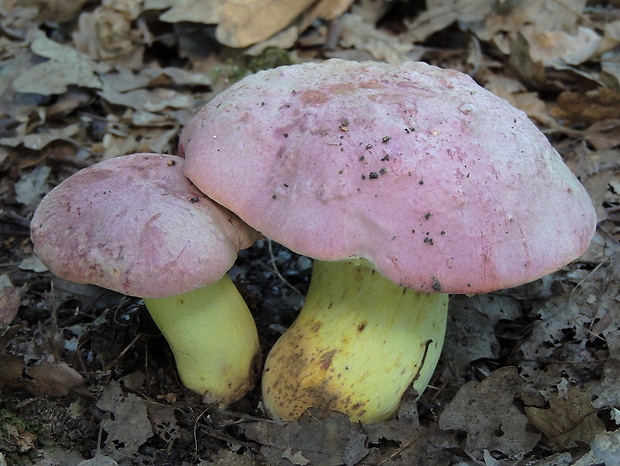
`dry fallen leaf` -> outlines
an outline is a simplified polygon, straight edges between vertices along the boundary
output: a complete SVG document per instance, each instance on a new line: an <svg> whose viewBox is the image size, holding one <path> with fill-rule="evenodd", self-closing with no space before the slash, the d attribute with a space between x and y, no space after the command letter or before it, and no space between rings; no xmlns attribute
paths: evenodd
<svg viewBox="0 0 620 466"><path fill-rule="evenodd" d="M585 390L573 389L568 391L567 396L558 395L551 399L549 408L525 407L525 411L529 421L545 434L550 446L555 449L564 448L572 448L578 446L580 442L590 443L596 435L604 431L604 424L597 416L598 410L592 407L590 391Z"/></svg>
<svg viewBox="0 0 620 466"><path fill-rule="evenodd" d="M476 23L483 21L488 14L492 12L492 3L487 0L427 0L427 6L426 10L419 14L414 21L407 25L408 31L406 37L414 42L420 42L424 40L434 33L443 29L456 21Z"/></svg>
<svg viewBox="0 0 620 466"><path fill-rule="evenodd" d="M368 53L373 59L393 63L410 60L414 60L420 56L419 52L413 44L403 40L386 32L377 29L374 24L366 22L360 15L354 14L344 14L341 19L341 45L346 48L352 48L359 52L364 51Z"/></svg>
<svg viewBox="0 0 620 466"><path fill-rule="evenodd" d="M175 414L176 406L158 403L150 401L146 401L145 404L150 422L154 433L164 441L169 443L179 438L181 434L181 430L177 423Z"/></svg>
<svg viewBox="0 0 620 466"><path fill-rule="evenodd" d="M80 462L75 466L116 466L119 464L115 460L105 455L97 453L93 459L85 460Z"/></svg>
<svg viewBox="0 0 620 466"><path fill-rule="evenodd" d="M579 92L564 92L560 94L555 102L550 107L551 114L556 118L565 120L567 124L571 122L577 122L580 124L591 124L602 120L615 119L620 118L620 93L618 90L603 87L583 93Z"/></svg>
<svg viewBox="0 0 620 466"><path fill-rule="evenodd" d="M104 453L114 459L119 460L129 457L137 451L153 434L152 427L147 415L147 411L144 401L132 393L124 394L118 383L112 382L106 387L97 403L97 407L112 414L111 418L102 421L102 427L107 432Z"/></svg>
<svg viewBox="0 0 620 466"><path fill-rule="evenodd" d="M66 140L71 141L72 137L79 133L80 129L79 124L70 124L56 130L50 129L43 133L35 133L19 136L0 138L0 145L15 147L22 145L27 148L35 150L40 150L52 142L59 140Z"/></svg>
<svg viewBox="0 0 620 466"><path fill-rule="evenodd" d="M577 270L573 279L564 279L563 284L570 292L558 294L533 304L531 316L538 318L532 322L529 336L522 341L519 347L519 363L520 375L528 381L530 388L548 398L555 395L555 386L563 380L567 381L570 386L575 386L590 378L593 371L599 366L601 355L589 342L595 324L603 319L618 304L607 299L606 295L617 296L616 284L607 277L613 274L609 263L604 263L593 271ZM618 328L619 323L614 321L611 328ZM558 277L548 279L557 283Z"/></svg>
<svg viewBox="0 0 620 466"><path fill-rule="evenodd" d="M341 464L353 465L358 463L368 452L364 442L366 435L359 424L351 424L346 414L315 408L309 408L298 421L290 422L272 422L266 421L243 424L243 430L247 436L263 445L262 451L270 464L280 464L282 457L299 465L308 464L335 465Z"/></svg>
<svg viewBox="0 0 620 466"><path fill-rule="evenodd" d="M23 359L18 356L0 351L0 389L8 389L14 386L19 386L19 382L24 366Z"/></svg>
<svg viewBox="0 0 620 466"><path fill-rule="evenodd" d="M13 87L17 92L47 95L61 94L67 91L69 85L73 85L97 89L101 89L101 83L95 71L95 63L86 55L69 46L63 45L44 36L40 36L32 42L31 47L32 52L49 60L34 66L24 73L17 77L13 83Z"/></svg>
<svg viewBox="0 0 620 466"><path fill-rule="evenodd" d="M369 448L369 454L363 460L362 465L383 465L387 466L448 464L451 456L450 451L457 451L460 447L453 433L440 430L436 422L424 427L413 426L411 422L399 420L367 425L363 427L368 433L368 445L375 448Z"/></svg>
<svg viewBox="0 0 620 466"><path fill-rule="evenodd" d="M189 21L206 24L216 24L215 35L219 42L230 47L245 47L265 41L274 36L293 24L297 24L296 35L304 31L316 18L332 19L343 13L354 0L323 0L318 2L314 0L211 0L207 9L204 5L204 0L146 0L144 8L161 10L170 8L159 17L163 21L174 23Z"/></svg>
<svg viewBox="0 0 620 466"><path fill-rule="evenodd" d="M21 301L22 291L20 288L14 287L10 277L6 274L0 274L0 328L2 328L9 325L17 315Z"/></svg>
<svg viewBox="0 0 620 466"><path fill-rule="evenodd" d="M257 464L251 452L247 449L240 452L231 451L231 449L221 448L218 452L211 456L210 461L204 460L197 464L200 466L220 465L231 466L256 466Z"/></svg>
<svg viewBox="0 0 620 466"><path fill-rule="evenodd" d="M22 357L0 352L0 389L12 389L21 388L36 396L62 397L67 395L70 391L82 389L85 381L79 373L63 362L55 361L50 357L46 360L41 360L31 365L25 364Z"/></svg>
<svg viewBox="0 0 620 466"><path fill-rule="evenodd" d="M599 48L601 41L601 37L594 30L584 27L579 27L576 32L572 34L564 31L557 31L541 30L534 26L527 25L519 30L529 45L530 56L532 60L545 66L549 66L553 67L567 65L577 65L582 63L592 57Z"/></svg>
<svg viewBox="0 0 620 466"><path fill-rule="evenodd" d="M76 18L79 12L83 9L84 5L89 0L21 0L20 2L22 7L29 7L38 9L37 21L46 21L62 23L66 23Z"/></svg>
<svg viewBox="0 0 620 466"><path fill-rule="evenodd" d="M517 300L512 298L489 295L477 295L470 297L457 295L451 298L445 342L443 352L446 356L446 366L449 372L462 383L470 366L471 362L483 358L498 358L500 354L500 347L495 334L495 327L500 319L514 320L519 317L521 309Z"/></svg>
<svg viewBox="0 0 620 466"><path fill-rule="evenodd" d="M507 55L511 53L510 43L525 25L532 25L537 31L572 31L580 20L579 13L583 11L587 0L565 0L559 1L535 0L514 2L503 2L490 10L483 21L469 21L464 26L473 31L481 41L490 41L496 45L501 52Z"/></svg>
<svg viewBox="0 0 620 466"><path fill-rule="evenodd" d="M620 431L616 431L612 432L605 432L597 435L591 445L592 452L598 461L602 462L606 466L620 466Z"/></svg>
<svg viewBox="0 0 620 466"><path fill-rule="evenodd" d="M612 287L617 287L617 283L612 280L611 285L603 296L599 296L598 300L602 301L603 305L610 306L610 319L607 319L608 323L605 328L600 331L606 342L609 349L609 357L605 363L603 380L596 386L592 390L592 404L596 409L615 408L620 408L620 325L617 310L619 306L617 295L613 294ZM611 258L613 266L619 267L620 253L616 252ZM615 273L616 280L620 274Z"/></svg>
<svg viewBox="0 0 620 466"><path fill-rule="evenodd" d="M195 106L194 100L192 96L188 94L180 93L170 89L158 89L152 90L139 89L122 93L102 92L100 94L105 100L113 104L120 105L124 105L139 110L144 110L150 112L159 112L167 108L191 108Z"/></svg>
<svg viewBox="0 0 620 466"><path fill-rule="evenodd" d="M312 4L314 0L220 0L210 1L210 8L204 8L204 0L182 0L168 1L156 0L146 3L146 8L160 8L173 7L160 16L162 21L173 22L188 21L199 22L207 24L217 24L216 37L220 43L233 47L245 47L267 39L286 27L307 8Z"/></svg>
<svg viewBox="0 0 620 466"><path fill-rule="evenodd" d="M83 386L84 380L79 373L64 362L58 362L51 360L44 360L28 367L24 371L23 376L29 381L24 383L25 388L31 393L36 396L41 396L45 395L53 397L58 397L65 396L71 391Z"/></svg>
<svg viewBox="0 0 620 466"><path fill-rule="evenodd" d="M111 132L105 134L103 138L101 150L105 159L121 155L135 153L169 153L170 143L178 134L178 127L166 128L162 128L143 126L136 129L126 134L115 134Z"/></svg>
<svg viewBox="0 0 620 466"><path fill-rule="evenodd" d="M607 360L605 364L604 375L603 381L596 386L592 391L593 400L592 401L592 405L598 409L610 408L618 405L618 401L620 400L620 361L615 356Z"/></svg>
<svg viewBox="0 0 620 466"><path fill-rule="evenodd" d="M39 165L32 170L24 173L15 184L15 189L16 199L19 203L30 206L35 206L40 200L49 190L47 183L51 168L44 165Z"/></svg>
<svg viewBox="0 0 620 466"><path fill-rule="evenodd" d="M477 78L483 80L486 89L507 100L510 104L526 113L530 119L538 122L544 127L554 127L558 125L555 121L549 114L546 102L542 100L537 92L527 92L525 87L521 82L516 79L497 74L491 71L487 71L483 73L478 73Z"/></svg>
<svg viewBox="0 0 620 466"><path fill-rule="evenodd" d="M107 64L134 69L141 69L143 65L143 58L145 42L149 41L145 28L140 29L136 24L138 17L143 11L142 0L104 0L93 12L84 11L79 17L78 28L72 35L77 49L94 59L101 60Z"/></svg>
<svg viewBox="0 0 620 466"><path fill-rule="evenodd" d="M472 381L464 384L440 416L439 427L444 430L458 430L467 433L465 450L475 458L482 459L484 450L495 450L516 459L521 459L532 450L540 438L540 434L535 433L528 429L528 420L515 405L514 401L524 383L514 367L504 367L491 373L491 375L481 382Z"/></svg>

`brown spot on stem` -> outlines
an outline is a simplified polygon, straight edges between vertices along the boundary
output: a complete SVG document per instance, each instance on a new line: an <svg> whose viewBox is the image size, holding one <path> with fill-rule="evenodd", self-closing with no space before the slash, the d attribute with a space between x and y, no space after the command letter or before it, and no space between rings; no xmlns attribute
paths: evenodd
<svg viewBox="0 0 620 466"><path fill-rule="evenodd" d="M325 371L327 371L331 365L333 358L337 351L338 350L333 350L327 353L326 353L321 357L320 364L319 364L321 369Z"/></svg>

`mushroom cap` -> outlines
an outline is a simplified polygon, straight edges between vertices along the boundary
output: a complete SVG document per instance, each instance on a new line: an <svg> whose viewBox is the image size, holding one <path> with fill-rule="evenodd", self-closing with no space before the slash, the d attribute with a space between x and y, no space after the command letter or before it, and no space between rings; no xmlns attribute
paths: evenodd
<svg viewBox="0 0 620 466"><path fill-rule="evenodd" d="M44 197L34 214L31 225L31 236L37 256L59 277L79 283L89 283L130 295L151 298L172 296L205 286L220 279L233 264L239 249L250 246L259 235L231 212L211 201L183 175L183 159L176 156L153 154L135 154L106 160L73 174Z"/></svg>
<svg viewBox="0 0 620 466"><path fill-rule="evenodd" d="M412 62L393 65L374 62L359 63L333 59L320 64L311 63L277 68L247 77L212 99L185 127L180 138L180 153L186 157L185 174L212 199L232 210L252 227L297 252L320 260L365 259L392 281L417 290L456 293L480 293L523 284L555 271L586 251L595 229L596 216L589 196L549 142L524 113L484 89L463 73Z"/></svg>

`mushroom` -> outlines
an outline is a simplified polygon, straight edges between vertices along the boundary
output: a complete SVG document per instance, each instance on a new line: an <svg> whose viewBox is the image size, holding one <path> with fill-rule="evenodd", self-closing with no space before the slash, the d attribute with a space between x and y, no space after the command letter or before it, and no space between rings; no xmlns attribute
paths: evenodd
<svg viewBox="0 0 620 466"><path fill-rule="evenodd" d="M557 270L585 252L595 231L596 216L589 196L555 150L526 115L475 83L468 75L419 63L386 64L333 59L320 64L311 63L277 68L247 77L212 99L183 129L179 150L186 156L185 174L209 196L269 238L315 260L308 298L297 319L271 350L265 364L262 382L263 402L269 414L276 419L296 419L307 407L316 406L346 412L353 421L374 422L393 416L405 391L412 385L419 394L425 389L441 352L446 319L448 293L467 294L483 293L524 284Z"/></svg>
<svg viewBox="0 0 620 466"><path fill-rule="evenodd" d="M76 173L51 191L36 208L31 225L31 238L38 256L56 276L79 283L89 283L129 295L142 297L150 314L172 349L180 378L185 386L204 396L205 401L226 404L237 400L253 385L259 350L257 331L252 317L243 299L226 273L235 261L239 249L249 247L259 235L232 213L212 202L183 175L184 160L176 156L152 154L135 154L106 160Z"/></svg>

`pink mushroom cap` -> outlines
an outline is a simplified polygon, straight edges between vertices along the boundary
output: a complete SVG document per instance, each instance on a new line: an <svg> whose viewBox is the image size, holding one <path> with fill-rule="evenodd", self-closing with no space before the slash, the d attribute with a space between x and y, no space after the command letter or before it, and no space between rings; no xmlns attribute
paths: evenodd
<svg viewBox="0 0 620 466"><path fill-rule="evenodd" d="M135 154L106 160L76 173L51 191L42 201L36 210L31 223L31 236L37 256L59 277L79 283L89 283L129 295L151 298L172 296L205 286L220 279L234 263L239 249L249 247L259 235L228 210L212 202L183 175L184 159L175 156L154 154Z"/></svg>
<svg viewBox="0 0 620 466"><path fill-rule="evenodd" d="M333 59L320 64L313 63L283 67L251 75L215 97L185 126L180 139L180 153L186 157L185 174L212 199L228 208L257 230L299 253L325 261L364 257L389 280L417 290L456 293L480 293L527 283L558 269L585 253L595 230L596 216L588 194L545 137L523 113L475 83L468 75L415 62L392 65L374 62L357 63Z"/></svg>

